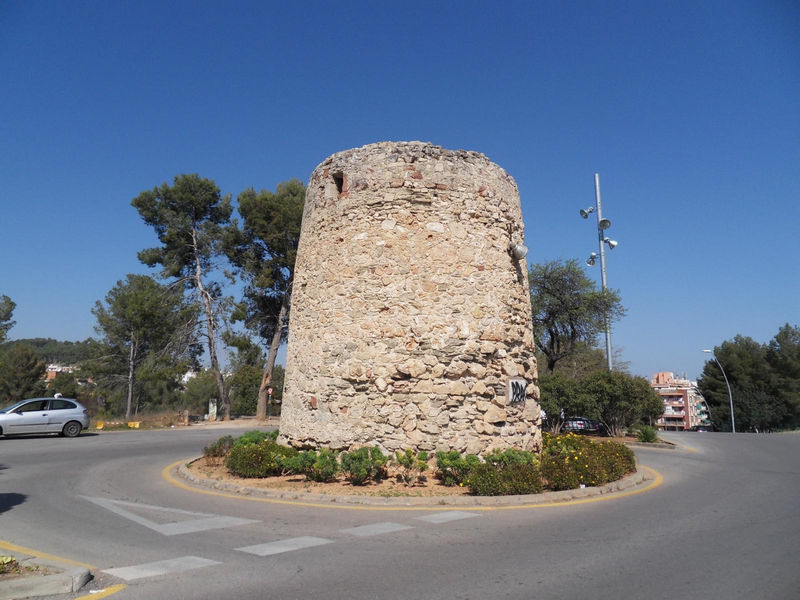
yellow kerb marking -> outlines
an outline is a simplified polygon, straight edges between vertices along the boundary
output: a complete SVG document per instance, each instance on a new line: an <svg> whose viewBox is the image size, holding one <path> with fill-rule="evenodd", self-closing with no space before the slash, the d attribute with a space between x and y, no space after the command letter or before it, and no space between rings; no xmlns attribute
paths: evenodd
<svg viewBox="0 0 800 600"><path fill-rule="evenodd" d="M87 564L49 554L1 540L0 541L0 548L11 552L15 552L53 561L64 563L89 569L94 569L95 567Z"/></svg>
<svg viewBox="0 0 800 600"><path fill-rule="evenodd" d="M90 599L95 600L105 598L120 591L121 591L127 587L125 584L117 584L104 589L100 591L94 592L88 595L80 596L74 600L86 600Z"/></svg>

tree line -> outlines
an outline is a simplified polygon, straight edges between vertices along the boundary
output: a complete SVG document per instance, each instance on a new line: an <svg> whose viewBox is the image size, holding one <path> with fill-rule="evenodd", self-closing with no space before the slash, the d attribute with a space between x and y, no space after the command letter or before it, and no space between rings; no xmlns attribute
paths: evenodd
<svg viewBox="0 0 800 600"><path fill-rule="evenodd" d="M233 412L267 417L269 387L279 400L283 385L283 368L274 364L279 346L286 341L295 261L305 198L305 186L296 178L278 185L275 191L248 189L238 195L235 215L231 195L224 195L212 180L195 175L177 175L173 181L143 192L130 201L145 224L153 228L160 244L137 253L140 262L157 270L156 277L130 273L93 306L98 338L59 346L51 340L31 340L2 343L13 324L14 301L0 295L0 393L11 399L40 392L44 363L56 356L80 358L77 374L59 374L55 383L64 395L88 394L77 385L76 377L94 381L94 400L109 411L129 416L141 409L186 408L203 411L209 398L216 398L218 415L226 420ZM566 416L583 416L603 422L608 430L616 434L638 423L652 423L662 412L662 403L645 378L629 375L627 363L615 354L613 372L608 372L604 351L597 347L597 338L606 327L624 317L626 311L617 290L598 290L577 259L530 265L528 273L533 313L532 324L540 369L541 404L550 427L557 432ZM715 349L716 358L725 366L733 390L737 426L755 429L798 426L800 419L800 331L787 323L767 345L738 335ZM709 360L698 383L711 408L711 418L718 429L730 425L727 391L716 361ZM220 369L220 348L227 349L228 374ZM235 299L225 291L237 283L241 296ZM203 372L199 364L205 355L211 367ZM200 372L196 377L181 381L186 372Z"/></svg>
<svg viewBox="0 0 800 600"><path fill-rule="evenodd" d="M712 422L717 429L731 431L731 398L733 403L734 419L737 431L753 431L760 432L800 427L800 327L786 323L768 343L759 343L750 337L738 335L714 348L713 354L716 358L706 362L698 382L698 387L708 403ZM730 397L721 366L727 378L730 389Z"/></svg>
<svg viewBox="0 0 800 600"><path fill-rule="evenodd" d="M219 418L230 419L232 399L238 411L267 415L268 390L272 386L275 400L281 399L283 370L275 365L277 350L286 337L294 266L306 187L296 178L278 185L275 191L249 189L239 194L236 218L230 195L224 196L213 181L194 174L176 176L173 181L142 192L130 202L144 222L155 231L160 245L139 251L138 258L145 265L159 269L156 277L132 273L119 281L93 308L98 338L85 341L88 351L77 373L58 381L59 389L81 392L110 412L129 416L141 409L187 407L203 410L209 397L215 399ZM43 390L44 361L30 345L14 344L0 354L0 390L9 399L41 394ZM0 298L0 344L13 324L14 302L5 295ZM76 376L93 380L93 390L77 390L65 380ZM226 377L220 366L220 346L228 347L230 372ZM211 368L185 381L180 380L187 372L198 372L204 352ZM232 298L225 290L237 282L243 290L240 298Z"/></svg>

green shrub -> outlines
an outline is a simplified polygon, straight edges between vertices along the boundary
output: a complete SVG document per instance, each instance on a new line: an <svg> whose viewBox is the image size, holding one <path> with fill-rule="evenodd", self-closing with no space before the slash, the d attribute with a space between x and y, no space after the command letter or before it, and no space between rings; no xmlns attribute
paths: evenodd
<svg viewBox="0 0 800 600"><path fill-rule="evenodd" d="M338 452L328 449L322 449L318 452L311 450L296 453L283 459L283 466L288 472L292 473L305 475L308 480L320 482L329 482L335 480L339 470L339 465L337 461Z"/></svg>
<svg viewBox="0 0 800 600"><path fill-rule="evenodd" d="M279 429L275 429L266 433L266 439L273 441L276 441L279 435Z"/></svg>
<svg viewBox="0 0 800 600"><path fill-rule="evenodd" d="M637 435L638 441L644 443L655 443L658 439L656 429L651 426L646 425L639 428Z"/></svg>
<svg viewBox="0 0 800 600"><path fill-rule="evenodd" d="M514 464L538 464L538 456L533 452L509 448L502 451L496 450L484 456L484 461L489 464L495 466L508 466Z"/></svg>
<svg viewBox="0 0 800 600"><path fill-rule="evenodd" d="M288 474L303 475L310 479L309 475L313 467L314 462L316 461L317 455L315 451L300 451L297 453L286 457L283 461L282 465L284 469Z"/></svg>
<svg viewBox="0 0 800 600"><path fill-rule="evenodd" d="M362 485L371 480L378 480L386 476L386 465L388 461L388 457L382 454L378 447L363 447L351 452L344 452L340 455L341 463L341 469L348 481L355 485Z"/></svg>
<svg viewBox="0 0 800 600"><path fill-rule="evenodd" d="M450 486L458 485L462 484L467 477L471 469L482 463L478 456L470 454L462 456L458 451L454 450L448 452L440 451L435 454L437 468L436 475L441 481L443 485Z"/></svg>
<svg viewBox="0 0 800 600"><path fill-rule="evenodd" d="M250 430L238 437L235 441L234 445L238 447L253 444L257 444L262 442L268 438L268 433L258 430Z"/></svg>
<svg viewBox="0 0 800 600"><path fill-rule="evenodd" d="M400 470L400 477L404 483L409 487L421 479L422 475L429 467L428 462L429 458L427 452L421 451L415 454L410 448L403 451L397 451L395 454L395 461Z"/></svg>
<svg viewBox="0 0 800 600"><path fill-rule="evenodd" d="M226 459L225 464L229 471L235 476L247 478L259 478L283 474L283 461L288 457L298 453L296 449L282 446L270 440L265 440L259 443L234 444Z"/></svg>
<svg viewBox="0 0 800 600"><path fill-rule="evenodd" d="M465 483L469 488L471 495L490 496L528 494L540 493L543 488L541 473L537 464L531 463L513 462L508 464L494 464L490 463L480 464L471 469Z"/></svg>
<svg viewBox="0 0 800 600"><path fill-rule="evenodd" d="M234 437L227 435L220 438L215 442L203 448L203 454L205 458L221 458L226 456L234 444Z"/></svg>
<svg viewBox="0 0 800 600"><path fill-rule="evenodd" d="M618 479L635 469L635 461L633 453L630 449L619 443L611 441L596 443L586 438L571 433L563 436L544 436L544 446L541 461L541 472L549 489L556 490L576 489L581 485L592 486L601 485Z"/></svg>

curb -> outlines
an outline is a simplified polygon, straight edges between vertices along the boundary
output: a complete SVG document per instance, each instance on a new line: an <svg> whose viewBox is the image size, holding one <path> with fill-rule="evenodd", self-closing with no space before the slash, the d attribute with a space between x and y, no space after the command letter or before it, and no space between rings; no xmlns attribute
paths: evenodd
<svg viewBox="0 0 800 600"><path fill-rule="evenodd" d="M247 497L253 497L285 502L310 503L318 503L347 506L396 507L439 507L446 506L469 507L506 507L518 505L543 505L563 503L616 493L630 489L648 480L645 472L641 469L619 480L601 486L528 495L490 496L432 496L428 497L414 496L391 497L371 496L335 496L293 491L285 491L256 488L199 477L190 471L187 466L201 457L196 457L180 464L175 471L182 478L198 486Z"/></svg>
<svg viewBox="0 0 800 600"><path fill-rule="evenodd" d="M58 572L50 575L38 576L23 576L0 581L0 596L5 600L15 600L25 598L70 593L79 591L93 576L88 569L65 564L54 560L25 555L15 552L15 556L21 566L34 565L45 567Z"/></svg>
<svg viewBox="0 0 800 600"><path fill-rule="evenodd" d="M623 442L626 446L638 448L654 448L675 450L679 447L672 443L666 442L657 442L649 443L629 441L627 442Z"/></svg>

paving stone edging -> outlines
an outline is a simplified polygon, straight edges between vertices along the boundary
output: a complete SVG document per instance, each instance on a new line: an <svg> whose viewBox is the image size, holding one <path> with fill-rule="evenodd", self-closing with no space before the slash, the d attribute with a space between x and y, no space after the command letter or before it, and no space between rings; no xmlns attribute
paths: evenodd
<svg viewBox="0 0 800 600"><path fill-rule="evenodd" d="M334 505L354 505L395 507L432 506L457 506L461 507L478 506L502 506L548 504L606 495L627 490L644 483L647 479L645 472L641 469L617 481L595 487L527 495L493 496L394 496L390 497L353 495L339 496L303 492L255 488L244 485L200 477L190 471L187 466L201 457L197 457L177 467L176 472L184 479L196 485L215 490L232 493L243 496L302 503L322 503Z"/></svg>
<svg viewBox="0 0 800 600"><path fill-rule="evenodd" d="M53 560L15 553L15 557L22 566L31 565L36 565L58 572L48 575L31 575L8 579L0 581L0 596L5 600L13 600L38 596L44 596L77 592L92 578L91 572L86 568L63 564Z"/></svg>

